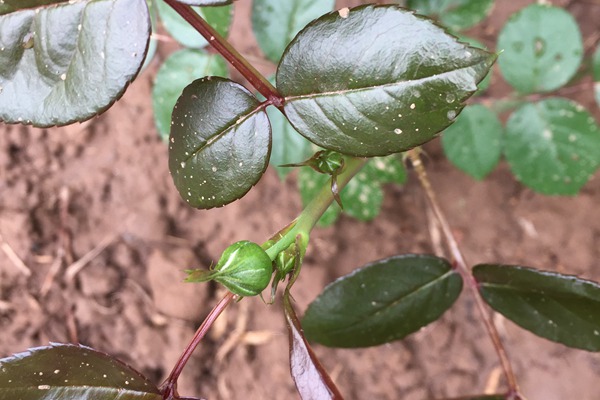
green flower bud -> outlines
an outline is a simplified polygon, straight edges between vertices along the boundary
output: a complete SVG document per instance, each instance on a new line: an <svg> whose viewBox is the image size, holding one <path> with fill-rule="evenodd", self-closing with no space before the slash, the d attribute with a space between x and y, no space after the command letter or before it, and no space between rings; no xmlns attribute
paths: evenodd
<svg viewBox="0 0 600 400"><path fill-rule="evenodd" d="M204 282L210 280L214 280L222 284L229 290L235 294L246 297L260 294L269 284L273 272L272 261L265 251L258 244L247 241L240 241L229 246L223 253L216 266L211 271L201 270L196 270L188 271L189 275L186 280L188 282Z"/></svg>

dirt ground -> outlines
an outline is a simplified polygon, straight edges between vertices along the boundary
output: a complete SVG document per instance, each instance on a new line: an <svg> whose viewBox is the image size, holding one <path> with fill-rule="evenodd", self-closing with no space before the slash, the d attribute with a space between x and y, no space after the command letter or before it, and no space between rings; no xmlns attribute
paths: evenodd
<svg viewBox="0 0 600 400"><path fill-rule="evenodd" d="M167 169L167 146L159 140L152 120L150 90L159 63L156 59L109 112L83 124L57 129L39 129L0 125L0 357L50 342L79 342L115 355L160 383L199 324L220 295L217 286L182 284L183 268L207 266L232 242L245 239L262 242L293 219L301 209L293 175L281 184L273 170L243 199L221 209L201 211L188 208L176 192ZM575 197L550 197L539 195L517 183L504 162L485 181L477 183L445 161L437 141L427 146L427 166L435 188L469 262L499 262L532 266L600 280L600 173ZM363 350L342 350L314 347L347 399L388 399L421 400L473 394L502 387L496 356L466 290L457 303L438 321L403 341ZM215 399L280 399L297 398L288 370L287 336L280 305L267 306L253 297L231 307L196 352L180 383L180 394ZM299 311L304 309L328 282L372 260L404 252L435 253L424 198L413 174L404 187L388 186L381 216L367 224L343 217L334 227L314 231L302 275L293 290ZM538 338L496 315L497 322L524 394L531 400L600 400L600 355L572 349ZM588 47L597 42L600 4L587 1L555 1L567 6L581 25ZM531 1L498 0L492 16L471 32L490 46L509 14ZM253 60L261 57L247 22L249 0L241 0L237 3L233 43ZM564 93L585 105L600 122L589 79L576 92L569 90ZM507 92L496 69L490 95L501 96ZM257 63L262 70L273 70L267 63ZM344 1L337 5L357 5L360 1Z"/></svg>

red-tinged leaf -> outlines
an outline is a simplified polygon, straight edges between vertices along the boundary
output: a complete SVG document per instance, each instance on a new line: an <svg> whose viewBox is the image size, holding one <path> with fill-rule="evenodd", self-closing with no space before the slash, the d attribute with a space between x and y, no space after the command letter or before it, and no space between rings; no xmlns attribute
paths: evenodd
<svg viewBox="0 0 600 400"><path fill-rule="evenodd" d="M290 371L302 400L342 400L343 398L339 391L315 355L304 336L301 324L291 304L289 292L286 290L284 297L284 311L289 334L290 348Z"/></svg>
<svg viewBox="0 0 600 400"><path fill-rule="evenodd" d="M87 399L100 400L161 400L162 396L157 387L135 370L109 355L84 346L56 344L50 346L37 348L0 360L0 400L83 400Z"/></svg>

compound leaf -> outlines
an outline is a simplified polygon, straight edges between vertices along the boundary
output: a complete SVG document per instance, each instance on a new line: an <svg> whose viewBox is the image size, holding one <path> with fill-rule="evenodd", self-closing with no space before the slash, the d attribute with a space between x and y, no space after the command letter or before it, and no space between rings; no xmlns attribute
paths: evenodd
<svg viewBox="0 0 600 400"><path fill-rule="evenodd" d="M290 351L290 370L298 392L303 400L341 400L342 396L314 353L304 335L301 324L291 303L289 291L286 290L284 297L284 312L289 335Z"/></svg>
<svg viewBox="0 0 600 400"><path fill-rule="evenodd" d="M524 267L490 264L474 266L473 273L479 285L479 289L486 302L494 309L523 328L537 335L568 346L593 351L600 351L600 284L571 276Z"/></svg>
<svg viewBox="0 0 600 400"><path fill-rule="evenodd" d="M213 54L208 54L197 50L187 49L183 49L170 55L161 67L156 75L152 93L154 116L156 126L159 133L162 138L167 142L170 131L172 112L178 98L185 87L193 80L205 76L227 76L227 67L223 59L219 55Z"/></svg>
<svg viewBox="0 0 600 400"><path fill-rule="evenodd" d="M284 108L286 115L297 131L316 144L324 148L357 156L382 156L407 150L430 140L453 121L463 107L462 102L477 89L477 84L487 73L496 55L462 44L431 21L395 5L379 6L368 5L327 14L312 22L297 35L285 51L277 70L277 86L286 100Z"/></svg>
<svg viewBox="0 0 600 400"><path fill-rule="evenodd" d="M174 10L162 0L157 0L159 15L163 25L170 35L181 44L186 47L199 49L208 45L208 42L182 17ZM199 14L204 19L222 36L227 36L231 22L233 9L231 5L224 7L208 7L202 8L193 6L193 10ZM188 2L181 1L179 2L189 4Z"/></svg>
<svg viewBox="0 0 600 400"><path fill-rule="evenodd" d="M288 44L301 29L310 22L333 9L335 0L254 0L252 3L252 27L259 45L267 57L274 62L278 62Z"/></svg>
<svg viewBox="0 0 600 400"><path fill-rule="evenodd" d="M179 98L173 111L169 148L169 166L175 185L183 199L191 206L204 209L222 206L240 198L247 193L260 178L268 165L271 144L271 131L266 112L260 107L260 102L244 87L232 81L218 77L207 77L195 81L186 87Z"/></svg>
<svg viewBox="0 0 600 400"><path fill-rule="evenodd" d="M493 112L483 105L474 104L466 107L457 119L455 123L448 127L443 133L441 141L446 155L453 164L476 179L481 180L495 167L499 160L501 152L501 140L503 132L503 128L501 123Z"/></svg>
<svg viewBox="0 0 600 400"><path fill-rule="evenodd" d="M430 255L409 255L396 256L369 264L331 283L309 306L303 319L303 327L308 338L324 345L335 347L364 347L377 345L400 339L436 320L455 302L462 288L462 280L459 274L454 271L446 260Z"/></svg>
<svg viewBox="0 0 600 400"><path fill-rule="evenodd" d="M0 400L88 399L161 400L162 396L157 387L146 378L128 366L108 355L84 346L53 344L51 346L35 348L0 360Z"/></svg>
<svg viewBox="0 0 600 400"><path fill-rule="evenodd" d="M146 0L98 0L71 2L50 7L17 11L0 17L0 115L0 119L10 123L20 122L40 126L64 125L72 122L85 120L105 110L122 95L126 87L138 73L145 56L150 32L150 22Z"/></svg>
<svg viewBox="0 0 600 400"><path fill-rule="evenodd" d="M593 68L594 88L596 101L599 107L600 105L600 44L594 53L593 60Z"/></svg>
<svg viewBox="0 0 600 400"><path fill-rule="evenodd" d="M512 114L507 123L504 149L506 158L517 179L536 191L545 194L575 195L588 180L600 164L600 131L593 117L580 105L570 100L562 98L551 98L535 103L524 104Z"/></svg>
<svg viewBox="0 0 600 400"><path fill-rule="evenodd" d="M407 3L408 8L414 9L418 13L430 16L440 20L442 24L453 30L462 30L470 28L483 20L491 11L495 0L479 0L475 1L469 0L409 0Z"/></svg>
<svg viewBox="0 0 600 400"><path fill-rule="evenodd" d="M403 164L396 155L373 158L346 186L341 193L341 198L344 210L350 216L362 221L369 221L373 219L379 214L383 200L382 184L391 183L403 184L406 180L406 171ZM318 191L332 179L328 175L320 174L309 168L301 168L299 175L299 185L302 199L305 206L316 196ZM336 202L328 208L319 221L320 226L327 226L333 224L337 219L341 211Z"/></svg>
<svg viewBox="0 0 600 400"><path fill-rule="evenodd" d="M531 93L552 91L564 85L576 72L581 62L583 55L583 43L578 25L574 18L564 9L546 4L533 4L512 15L500 33L498 40L498 49L503 51L499 61L500 70L505 78L514 88L523 93Z"/></svg>

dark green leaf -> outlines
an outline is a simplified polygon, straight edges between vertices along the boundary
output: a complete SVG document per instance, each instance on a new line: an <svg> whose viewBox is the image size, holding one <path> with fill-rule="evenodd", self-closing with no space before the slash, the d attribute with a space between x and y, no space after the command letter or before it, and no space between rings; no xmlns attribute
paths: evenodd
<svg viewBox="0 0 600 400"><path fill-rule="evenodd" d="M338 389L329 376L314 353L304 335L301 324L291 303L289 288L284 295L284 312L289 335L290 355L290 371L301 399L306 400L341 400L342 397Z"/></svg>
<svg viewBox="0 0 600 400"><path fill-rule="evenodd" d="M10 123L20 122L41 126L63 125L87 119L105 110L119 97L138 72L144 59L150 31L148 8L145 0L96 0L63 4L52 7L19 11L0 17L0 115L0 119Z"/></svg>
<svg viewBox="0 0 600 400"><path fill-rule="evenodd" d="M69 1L70 0L4 0L0 2L0 15L7 14L16 11L31 8L46 6L55 4L62 3Z"/></svg>
<svg viewBox="0 0 600 400"><path fill-rule="evenodd" d="M575 195L588 180L600 164L600 131L594 119L581 105L563 98L551 98L533 104L529 103L522 106L511 115L506 125L505 155L515 176L526 185L541 193L548 194Z"/></svg>
<svg viewBox="0 0 600 400"><path fill-rule="evenodd" d="M407 6L419 13L439 19L442 24L453 30L460 30L467 29L482 21L491 11L495 0L408 0Z"/></svg>
<svg viewBox="0 0 600 400"><path fill-rule="evenodd" d="M446 260L434 256L424 255L401 255L378 261L356 270L327 286L323 292L308 308L303 320L304 329L308 338L327 346L340 347L363 347L377 345L400 339L436 320L454 303L462 288L462 280L459 274L454 271Z"/></svg>
<svg viewBox="0 0 600 400"><path fill-rule="evenodd" d="M280 165L297 163L311 156L312 149L312 145L302 136L295 130L281 112L271 106L266 110L272 127L273 141L270 163L274 166L280 178L283 179L292 171L292 168L284 167L279 167Z"/></svg>
<svg viewBox="0 0 600 400"><path fill-rule="evenodd" d="M383 6L368 5L327 14L310 24L298 34L284 53L277 72L277 86L286 98L285 113L296 130L321 147L356 156L382 156L407 150L430 140L453 121L463 107L462 102L477 89L476 84L486 75L496 56L464 45L429 20L393 5Z"/></svg>
<svg viewBox="0 0 600 400"><path fill-rule="evenodd" d="M554 90L564 85L576 72L581 62L583 55L583 45L580 31L575 19L564 9L546 4L533 4L512 15L500 33L498 40L498 49L503 51L499 59L499 63L502 74L509 83L520 92L525 93L545 92Z"/></svg>
<svg viewBox="0 0 600 400"><path fill-rule="evenodd" d="M382 184L391 183L403 184L406 180L406 172L402 163L397 156L393 156L373 158L346 186L341 193L341 198L344 210L347 214L359 220L366 221L372 220L379 214L383 200ZM303 204L307 205L317 194L320 189L330 181L331 177L327 175L319 174L308 168L301 168L299 175L299 185ZM335 222L341 211L337 204L332 204L323 215L318 223L322 226L328 226Z"/></svg>
<svg viewBox="0 0 600 400"><path fill-rule="evenodd" d="M161 400L162 396L157 387L143 376L128 366L108 355L84 346L54 344L48 347L37 348L0 360L0 400L95 399L146 400Z"/></svg>
<svg viewBox="0 0 600 400"><path fill-rule="evenodd" d="M252 3L252 26L258 43L267 57L274 62L278 62L285 48L297 33L308 23L333 9L335 0L254 0Z"/></svg>
<svg viewBox="0 0 600 400"><path fill-rule="evenodd" d="M177 0L178 2L189 5L196 6L220 6L224 5L231 4L233 0Z"/></svg>
<svg viewBox="0 0 600 400"><path fill-rule="evenodd" d="M205 209L222 206L242 197L261 177L267 166L270 152L271 132L268 119L258 100L247 90L239 84L220 77L207 77L195 81L185 88L173 111L169 153L169 167L175 184L180 194L191 206Z"/></svg>
<svg viewBox="0 0 600 400"><path fill-rule="evenodd" d="M600 44L594 53L593 60L593 77L595 82L594 84L595 96L598 106L600 106Z"/></svg>
<svg viewBox="0 0 600 400"><path fill-rule="evenodd" d="M174 106L183 89L193 80L205 76L227 76L227 67L223 59L218 55L211 55L197 50L185 49L172 54L164 63L161 67L156 76L152 93L153 99L153 107L156 126L160 135L166 142L170 132L171 117Z"/></svg>
<svg viewBox="0 0 600 400"><path fill-rule="evenodd" d="M208 45L208 43L197 31L174 10L162 0L157 0L157 4L160 18L165 28L173 38L186 47L199 49ZM194 7L193 9L215 29L221 36L227 36L228 31L231 23L233 9L231 5L224 7L208 7L204 8ZM184 1L179 2L186 3Z"/></svg>
<svg viewBox="0 0 600 400"><path fill-rule="evenodd" d="M481 49L487 51L487 47L479 41L471 37L464 35L457 35L459 40L468 44L469 46ZM487 90L490 85L492 76L491 70L489 70L487 74L483 80L478 83L478 89L475 94L476 95L481 93Z"/></svg>
<svg viewBox="0 0 600 400"><path fill-rule="evenodd" d="M447 128L442 135L442 145L449 160L459 168L478 180L482 179L495 167L499 160L501 152L501 140L503 132L503 127L496 115L485 106L475 104L466 107L457 119L455 123Z"/></svg>
<svg viewBox="0 0 600 400"><path fill-rule="evenodd" d="M593 351L600 351L600 284L571 276L524 267L488 264L474 266L473 273L479 285L479 290L488 304L513 322L537 335L568 346Z"/></svg>

